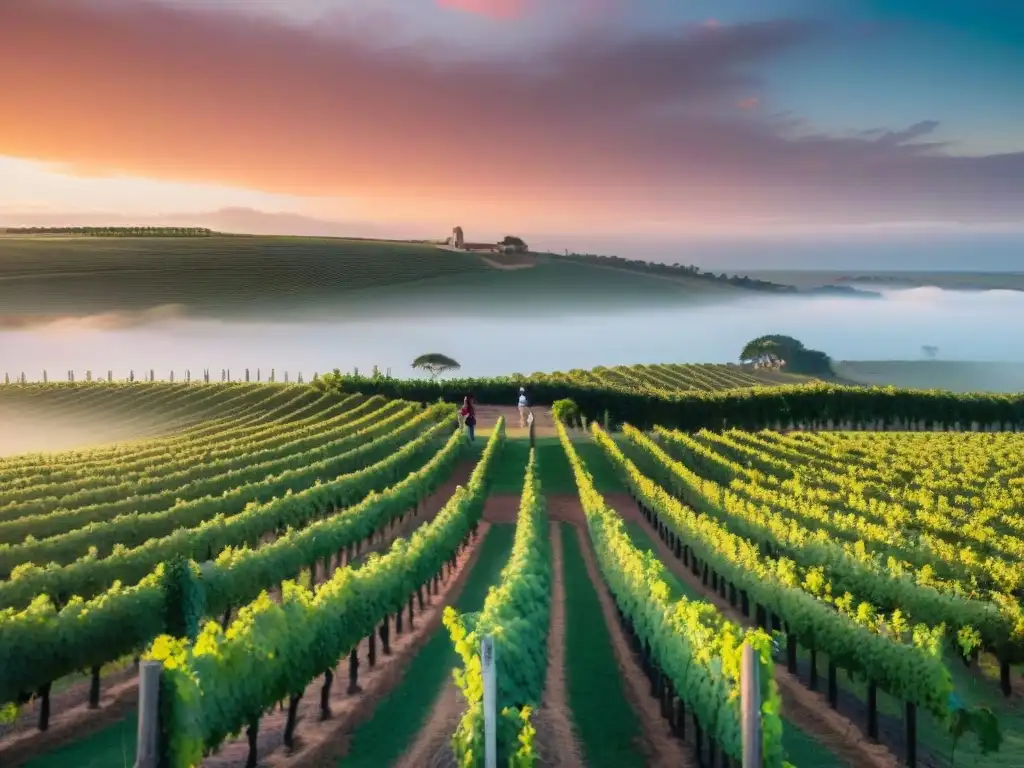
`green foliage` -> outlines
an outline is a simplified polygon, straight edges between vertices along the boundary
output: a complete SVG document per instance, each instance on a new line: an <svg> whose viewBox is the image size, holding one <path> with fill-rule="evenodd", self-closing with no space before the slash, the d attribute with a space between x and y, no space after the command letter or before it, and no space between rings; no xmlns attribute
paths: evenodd
<svg viewBox="0 0 1024 768"><path fill-rule="evenodd" d="M179 555L168 562L163 571L161 586L165 596L165 624L168 634L194 640L198 632L200 622L203 617L204 601L203 587L197 566Z"/></svg>
<svg viewBox="0 0 1024 768"><path fill-rule="evenodd" d="M759 630L745 630L725 619L712 604L682 598L673 603L663 564L651 553L641 551L634 545L621 517L608 506L595 487L561 421L556 423L560 439L572 465L599 567L616 603L649 651L653 660L673 684L675 692L727 755L738 761L743 756L739 709L742 645L749 642L761 660L761 718L764 766L783 766L781 703L772 672L771 639ZM595 422L591 427L596 439L611 443Z"/></svg>
<svg viewBox="0 0 1024 768"><path fill-rule="evenodd" d="M759 473L721 458L710 451L688 436L659 429L658 434L682 461L678 461L631 427L626 435L649 455L659 480L689 507L727 522L729 529L752 542L766 542L794 568L789 578L803 583L803 588L859 620L853 607L854 598L870 601L872 610L893 611L889 624L897 611L934 627L941 636L946 629L966 657L981 646L1010 661L1024 660L1024 612L1017 598L999 591L1001 587L1012 593L1020 587L1024 566L1019 559L982 558L964 542L977 525L951 526L960 544L953 549L918 528L923 521L916 521L908 538L900 535L897 522L908 514L892 503L884 507L884 520L874 527L858 515L837 515L814 506L825 495L821 489L806 492L813 473L802 467L800 482L789 480L775 490L764 474L756 483L741 479L741 473L753 478ZM845 509L855 505L854 486L835 496ZM983 461L991 461L997 453L991 440L982 438ZM755 455L760 468L771 466L767 455ZM862 623L875 629L885 622L870 617ZM929 645L925 632L913 630L917 640ZM999 539L994 533L985 531L985 542ZM966 435L948 435L965 444ZM800 525L801 518L813 521L813 525ZM871 665L867 656L858 665Z"/></svg>
<svg viewBox="0 0 1024 768"><path fill-rule="evenodd" d="M10 580L0 584L0 606L24 606L41 593L59 601L70 595L91 597L115 582L135 583L159 564L178 554L201 562L230 545L245 542L285 524L302 522L325 511L325 507L310 507L308 500L323 494L324 486L310 485L323 476L339 478L388 457L424 428L436 424L442 414L450 414L450 406L436 406L424 411L411 404L317 451L315 455L299 454L288 458L289 469L260 483L258 497L253 487L237 484L260 479L266 468L257 465L215 480L227 488L236 488L235 495L242 500L234 515L224 515L226 497L205 496L192 503L174 507L154 518L128 517L97 526L94 535L118 537L121 529L150 524L168 532L131 549L115 548L111 555L99 560L93 552L64 567L27 565L17 567ZM72 546L79 552L81 535L76 532L67 536L27 545L34 548ZM331 499L335 505L349 500L350 489L340 498ZM265 504L252 504L253 499L269 499ZM353 487L348 484L339 486L335 480L334 489Z"/></svg>
<svg viewBox="0 0 1024 768"><path fill-rule="evenodd" d="M577 427L581 425L582 415L580 409L574 401L570 399L565 398L555 401L552 405L552 416L568 426L573 427Z"/></svg>
<svg viewBox="0 0 1024 768"><path fill-rule="evenodd" d="M23 563L73 563L94 549L97 556L104 557L116 549L136 547L153 538L165 536L180 528L195 526L212 517L211 502L216 503L216 511L226 516L241 512L249 501L263 497L258 482L273 478L292 481L277 493L304 488L294 469L319 463L327 457L343 454L399 425L417 410L413 404L372 398L361 405L311 427L305 433L298 427L291 428L291 438L283 447L234 453L220 460L210 454L198 464L193 456L170 464L165 471L152 476L143 473L138 481L119 477L121 470L116 465L106 472L99 468L95 476L108 479L108 485L94 484L80 478L71 481L70 486L86 486L77 493L64 497L70 507L47 514L42 511L0 524L1 534L22 538L42 538L11 545L0 544L0 575L8 574ZM153 495L165 500L164 508L148 514L123 514L110 519L112 510L122 509L122 499L137 502L136 513L147 512L153 506ZM46 505L46 498L28 500L20 509L34 511ZM63 484L43 486L42 494L59 493ZM130 486L136 493L116 498ZM245 485L243 496L231 493Z"/></svg>
<svg viewBox="0 0 1024 768"><path fill-rule="evenodd" d="M833 376L830 358L823 352L808 349L799 341L791 337L777 334L759 337L747 343L740 354L740 362L773 365L783 364L787 372L819 376Z"/></svg>
<svg viewBox="0 0 1024 768"><path fill-rule="evenodd" d="M146 657L164 663L163 699L169 731L169 768L186 768L199 762L206 751L215 748L279 701L304 688L325 670L330 669L390 614L402 609L414 590L431 578L454 553L480 519L487 490L488 473L505 440L504 421L499 421L466 488L459 487L434 519L418 528L408 540L398 539L384 555L371 554L362 566L341 568L314 593L290 581L283 584L281 604L276 604L264 593L242 610L226 632L215 622L208 622L194 644L165 635L156 639Z"/></svg>
<svg viewBox="0 0 1024 768"><path fill-rule="evenodd" d="M967 711L953 705L951 677L943 662L945 626L956 628L956 642L964 654L975 651L983 642L1000 654L1019 658L1021 627L1019 606L987 604L966 598L957 582L943 595L926 567L916 572L919 582L903 574L896 560L869 557L862 542L844 548L825 531L820 537L805 533L791 520L786 524L775 511L787 506L782 497L763 496L763 508L743 503L738 495L740 474L755 475L757 471L733 464L721 457L713 464L713 455L691 438L662 430L659 434L685 450L685 463L675 461L637 430L626 427L626 435L666 486L687 503L683 505L640 472L607 437L594 435L621 468L635 494L707 564L782 619L803 644L825 652L835 664L872 681L896 697L919 704L948 724L955 741L969 731L977 734L983 753L998 750L1002 736L994 713L983 708ZM855 595L870 596L887 607L898 606L888 619L865 601L855 606ZM734 475L728 489L692 471L687 465L699 466L703 475ZM909 625L900 609L936 625ZM762 541L779 559L767 559L758 552ZM762 455L757 466L769 468L773 459Z"/></svg>
<svg viewBox="0 0 1024 768"><path fill-rule="evenodd" d="M17 705L13 703L8 703L0 706L0 725L7 725L16 721L19 711Z"/></svg>
<svg viewBox="0 0 1024 768"><path fill-rule="evenodd" d="M489 634L494 642L498 689L497 710L501 715L497 737L499 763L525 767L535 765L534 730L529 718L534 707L540 704L546 675L551 583L551 559L546 510L538 476L536 453L530 450L516 526L516 535L509 561L503 570L500 585L491 589L479 614L458 615L452 607L445 608L443 619L464 665L454 673L456 682L468 704L452 739L453 749L462 768L483 766L483 682L481 672L480 643Z"/></svg>
<svg viewBox="0 0 1024 768"><path fill-rule="evenodd" d="M128 564L146 563L152 570L131 588L117 582L92 600L74 597L59 611L45 595L38 596L25 610L7 609L0 611L0 660L6 672L0 679L0 702L13 701L17 694L76 671L100 665L140 650L154 637L168 631L164 562L174 556L187 557L189 539L219 531L222 553L200 567L204 587L205 615L217 615L257 597L260 591L293 576L312 563L369 536L371 532L409 510L447 476L465 446L450 406L424 411L418 435L402 427L384 442L371 441L372 450L363 450L360 469L295 494L287 494L264 505L254 505L229 522L218 518L205 527L178 532L165 543L158 539L144 546L142 554L119 564L126 574ZM291 529L270 544L258 545L262 535L279 527ZM201 538L195 559L205 559L209 547ZM440 451L436 451L439 437L452 433ZM348 507L344 516L329 514L339 507ZM424 454L435 454L424 466ZM92 562L96 567L112 558ZM93 582L82 581L82 589Z"/></svg>
<svg viewBox="0 0 1024 768"><path fill-rule="evenodd" d="M977 738L982 755L998 752L1002 742L1002 735L997 719L989 708L980 707L969 710L962 708L954 708L950 726L950 732L953 738L953 750L952 761L955 766L955 750L962 738L968 733L973 733Z"/></svg>
<svg viewBox="0 0 1024 768"><path fill-rule="evenodd" d="M944 391L844 386L817 382L807 384L673 392L605 384L598 386L582 378L565 375L532 374L527 377L508 377L448 379L444 381L385 379L375 382L366 377L354 377L336 372L321 377L320 388L343 392L360 392L431 403L442 397L446 402L459 403L467 392L473 392L479 404L515 403L520 387L528 387L534 404L552 403L563 398L575 401L583 413L599 414L607 410L614 424L626 422L647 430L658 424L687 431L732 427L753 430L775 427L788 422L814 424L830 420L851 422L855 427L878 423L885 425L917 420L932 425L968 425L972 422L1024 426L1024 394L958 393Z"/></svg>

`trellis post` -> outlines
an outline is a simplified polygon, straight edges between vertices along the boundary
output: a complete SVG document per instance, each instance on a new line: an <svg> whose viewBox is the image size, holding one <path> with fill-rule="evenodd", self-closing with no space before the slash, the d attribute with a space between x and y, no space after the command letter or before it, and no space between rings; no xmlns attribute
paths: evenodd
<svg viewBox="0 0 1024 768"><path fill-rule="evenodd" d="M741 689L742 768L762 768L762 752L760 716L761 710L759 679L760 663L754 648L748 643L744 643L742 651Z"/></svg>
<svg viewBox="0 0 1024 768"><path fill-rule="evenodd" d="M162 671L162 662L146 660L141 663L139 670L139 709L136 758L134 768L157 768L159 761L159 694Z"/></svg>
<svg viewBox="0 0 1024 768"><path fill-rule="evenodd" d="M496 715L496 685L495 648L492 636L485 636L481 641L481 662L483 685L485 768L497 768L496 735L497 726Z"/></svg>

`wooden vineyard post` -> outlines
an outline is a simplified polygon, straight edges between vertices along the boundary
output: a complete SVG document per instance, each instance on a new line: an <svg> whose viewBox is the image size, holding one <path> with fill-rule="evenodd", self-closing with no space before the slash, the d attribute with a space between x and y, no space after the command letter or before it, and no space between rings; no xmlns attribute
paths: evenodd
<svg viewBox="0 0 1024 768"><path fill-rule="evenodd" d="M868 685L868 735L871 740L878 742L878 719L877 696L877 686L875 682L869 680Z"/></svg>
<svg viewBox="0 0 1024 768"><path fill-rule="evenodd" d="M906 750L906 765L909 768L916 768L917 762L917 728L916 705L908 701L905 705Z"/></svg>
<svg viewBox="0 0 1024 768"><path fill-rule="evenodd" d="M139 673L139 709L136 760L133 768L157 768L159 761L159 693L162 668L162 662L146 660L141 663Z"/></svg>
<svg viewBox="0 0 1024 768"><path fill-rule="evenodd" d="M762 768L760 716L759 661L754 649L749 643L745 643L742 650L741 683L741 721L742 743L742 768Z"/></svg>
<svg viewBox="0 0 1024 768"><path fill-rule="evenodd" d="M496 687L495 652L493 638L486 635L481 642L481 660L483 685L485 768L497 768L496 735Z"/></svg>

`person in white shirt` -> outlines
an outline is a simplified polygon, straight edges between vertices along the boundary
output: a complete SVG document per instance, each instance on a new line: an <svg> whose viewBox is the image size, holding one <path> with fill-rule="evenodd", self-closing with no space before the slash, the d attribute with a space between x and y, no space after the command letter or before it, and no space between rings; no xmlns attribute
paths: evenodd
<svg viewBox="0 0 1024 768"><path fill-rule="evenodd" d="M520 420L520 427L526 427L527 401L524 388L520 388L520 392L518 400L518 408Z"/></svg>

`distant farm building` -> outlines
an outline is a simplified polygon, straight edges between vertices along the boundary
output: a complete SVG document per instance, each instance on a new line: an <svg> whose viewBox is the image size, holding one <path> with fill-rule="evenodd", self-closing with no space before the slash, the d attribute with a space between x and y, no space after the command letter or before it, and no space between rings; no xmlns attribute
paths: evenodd
<svg viewBox="0 0 1024 768"><path fill-rule="evenodd" d="M459 225L453 228L449 243L451 247L456 249L475 252L506 253L528 253L528 246L520 238L508 236L500 243L466 243L463 230Z"/></svg>

